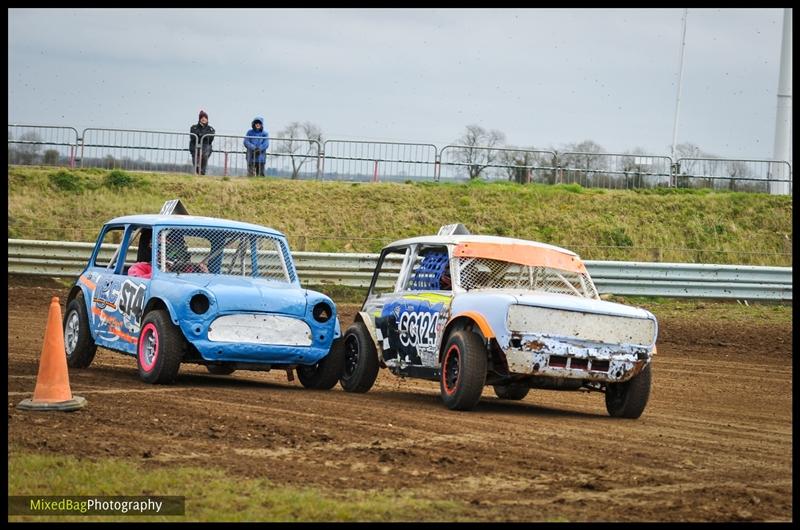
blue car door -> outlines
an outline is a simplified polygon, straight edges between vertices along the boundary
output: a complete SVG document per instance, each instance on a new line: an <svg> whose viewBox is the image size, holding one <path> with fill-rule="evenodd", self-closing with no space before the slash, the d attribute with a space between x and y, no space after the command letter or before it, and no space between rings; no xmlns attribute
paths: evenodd
<svg viewBox="0 0 800 530"><path fill-rule="evenodd" d="M109 227L103 237L103 244L97 254L91 270L91 282L94 286L89 306L90 323L96 343L104 347L130 354L135 355L144 304L146 300L150 282L149 277L130 275L131 268L150 252L150 256L145 259L151 261L151 232L149 228L130 226L119 236L118 227ZM134 268L134 272L143 267ZM113 242L121 239L119 244Z"/></svg>

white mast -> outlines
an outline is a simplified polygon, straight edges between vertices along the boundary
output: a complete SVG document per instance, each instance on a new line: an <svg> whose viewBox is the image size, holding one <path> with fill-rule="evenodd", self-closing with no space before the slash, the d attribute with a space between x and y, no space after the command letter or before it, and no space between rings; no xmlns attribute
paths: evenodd
<svg viewBox="0 0 800 530"><path fill-rule="evenodd" d="M777 99L778 97L777 107L773 159L788 161L791 165L792 159L791 140L792 128L792 8L784 8L780 69ZM770 182L770 194L789 194L789 182ZM790 176L782 165L773 164L773 169L770 173L776 178L789 180Z"/></svg>
<svg viewBox="0 0 800 530"><path fill-rule="evenodd" d="M686 26L688 14L688 8L685 8L683 19L681 44L679 74L677 92L675 112L673 128L673 137L671 153L672 161L675 164L675 152L677 140L678 120L680 104L680 97L682 84L684 52L685 46Z"/></svg>

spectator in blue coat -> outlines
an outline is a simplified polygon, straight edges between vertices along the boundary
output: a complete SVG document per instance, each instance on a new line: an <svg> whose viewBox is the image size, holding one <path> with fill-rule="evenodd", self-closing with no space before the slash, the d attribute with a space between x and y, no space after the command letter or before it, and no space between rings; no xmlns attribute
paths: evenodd
<svg viewBox="0 0 800 530"><path fill-rule="evenodd" d="M251 125L251 129L247 132L244 141L244 145L247 150L246 157L248 168L248 176L264 176L264 169L266 158L266 152L269 146L269 136L267 131L264 127L264 121L262 117L258 116L253 119Z"/></svg>

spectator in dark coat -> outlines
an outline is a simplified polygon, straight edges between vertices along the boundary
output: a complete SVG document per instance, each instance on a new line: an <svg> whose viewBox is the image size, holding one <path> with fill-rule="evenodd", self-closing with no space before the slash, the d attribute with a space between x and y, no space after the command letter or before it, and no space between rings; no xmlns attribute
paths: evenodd
<svg viewBox="0 0 800 530"><path fill-rule="evenodd" d="M212 152L212 145L215 133L215 129L208 124L208 114L202 109L199 114L198 123L190 127L190 133L197 136L190 136L190 145L189 147L192 157L193 166L197 174L205 175L208 163L208 159ZM198 140L200 141L199 158L198 157L198 150L196 145Z"/></svg>
<svg viewBox="0 0 800 530"><path fill-rule="evenodd" d="M266 152L269 146L269 137L268 132L264 126L264 121L262 117L258 116L253 119L251 125L251 129L247 132L244 141L244 145L247 150L246 157L248 169L248 176L264 176L264 169L266 157Z"/></svg>

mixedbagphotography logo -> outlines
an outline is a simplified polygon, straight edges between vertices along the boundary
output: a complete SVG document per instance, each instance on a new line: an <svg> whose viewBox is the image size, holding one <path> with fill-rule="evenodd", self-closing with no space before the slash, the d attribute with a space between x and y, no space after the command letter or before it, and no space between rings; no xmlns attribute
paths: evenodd
<svg viewBox="0 0 800 530"><path fill-rule="evenodd" d="M181 496L8 496L8 515L163 515L185 515L185 497Z"/></svg>

